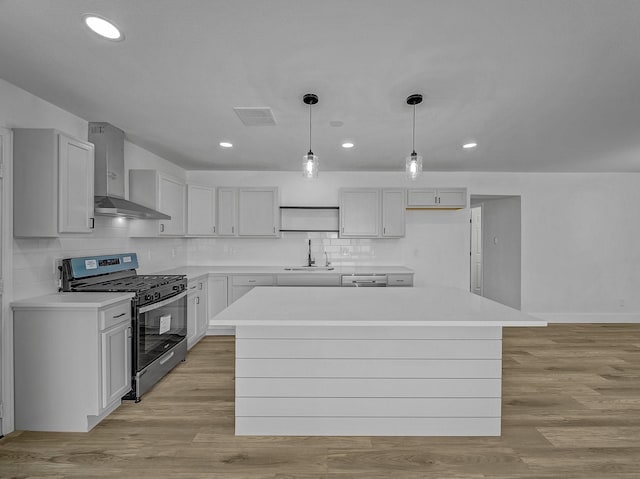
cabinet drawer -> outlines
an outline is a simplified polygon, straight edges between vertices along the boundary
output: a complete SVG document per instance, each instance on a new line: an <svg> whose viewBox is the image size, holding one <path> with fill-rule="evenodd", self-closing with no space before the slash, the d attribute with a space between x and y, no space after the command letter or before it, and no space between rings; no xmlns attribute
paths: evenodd
<svg viewBox="0 0 640 479"><path fill-rule="evenodd" d="M297 274L287 274L277 275L277 286L340 286L340 275L336 274L320 274L316 273L304 274L305 273Z"/></svg>
<svg viewBox="0 0 640 479"><path fill-rule="evenodd" d="M244 275L242 276L232 276L232 286L271 286L274 282L273 275Z"/></svg>
<svg viewBox="0 0 640 479"><path fill-rule="evenodd" d="M123 302L116 305L100 311L100 330L104 330L123 322L131 322L131 302Z"/></svg>
<svg viewBox="0 0 640 479"><path fill-rule="evenodd" d="M387 274L387 286L413 286L413 274Z"/></svg>
<svg viewBox="0 0 640 479"><path fill-rule="evenodd" d="M188 281L187 288L188 291L200 291L204 289L205 288L205 284L206 278L198 278L200 279L195 279Z"/></svg>

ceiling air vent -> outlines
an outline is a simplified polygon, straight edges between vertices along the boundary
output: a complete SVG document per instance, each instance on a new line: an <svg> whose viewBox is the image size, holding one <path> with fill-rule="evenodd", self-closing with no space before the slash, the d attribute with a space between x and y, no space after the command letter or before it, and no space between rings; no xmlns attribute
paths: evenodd
<svg viewBox="0 0 640 479"><path fill-rule="evenodd" d="M277 125L271 109L268 107L234 107L233 109L245 126L270 126Z"/></svg>

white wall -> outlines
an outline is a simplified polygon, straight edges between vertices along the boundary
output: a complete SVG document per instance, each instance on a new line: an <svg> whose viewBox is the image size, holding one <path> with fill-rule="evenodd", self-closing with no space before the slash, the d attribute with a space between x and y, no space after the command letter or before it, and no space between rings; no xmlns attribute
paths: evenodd
<svg viewBox="0 0 640 479"><path fill-rule="evenodd" d="M640 204L640 173L511 173L427 172L415 183L407 181L401 173L373 172L321 172L317 181L304 180L298 172L187 172L187 177L195 182L223 186L279 186L281 191L281 203L285 205L337 205L340 186L402 186L406 187L465 186L471 195L512 195L521 197L522 243L522 310L553 320L640 320L640 228L636 215L636 205ZM378 264L403 264L416 270L417 284L442 284L467 289L469 285L469 211L409 211L407 217L407 236L397 240L367 240L366 244L350 242L349 248L368 246L369 252L357 251L358 260ZM266 264L300 264L304 259L306 235L275 240L197 239L188 240L189 263Z"/></svg>
<svg viewBox="0 0 640 479"><path fill-rule="evenodd" d="M57 272L55 266L56 260L67 257L130 251L139 253L140 272L151 272L178 266L187 262L186 239L129 239L126 220L96 217L95 232L90 235L69 235L59 238L13 239L13 272L14 300L57 291ZM45 101L7 82L0 80L0 125L9 128L54 128L86 141L88 130L88 122ZM184 170L169 162L127 141L125 145L125 168L149 168L164 171L182 179L186 178Z"/></svg>
<svg viewBox="0 0 640 479"><path fill-rule="evenodd" d="M482 201L482 250L483 284L483 296L490 299L517 309L521 308L521 202L520 197L508 197Z"/></svg>

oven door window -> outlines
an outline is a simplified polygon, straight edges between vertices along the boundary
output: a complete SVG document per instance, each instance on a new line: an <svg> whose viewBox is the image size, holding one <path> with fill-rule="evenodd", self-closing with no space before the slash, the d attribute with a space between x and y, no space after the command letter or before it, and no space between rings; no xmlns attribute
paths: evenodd
<svg viewBox="0 0 640 479"><path fill-rule="evenodd" d="M137 332L138 346L137 369L140 370L170 349L186 337L187 331L186 307L187 301L185 294L179 294L176 298L163 301L157 306L153 305L146 306L139 311Z"/></svg>

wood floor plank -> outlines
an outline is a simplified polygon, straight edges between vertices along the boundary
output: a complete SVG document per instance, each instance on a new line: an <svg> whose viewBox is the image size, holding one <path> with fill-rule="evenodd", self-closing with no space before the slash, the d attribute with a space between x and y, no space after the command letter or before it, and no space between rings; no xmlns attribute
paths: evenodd
<svg viewBox="0 0 640 479"><path fill-rule="evenodd" d="M573 324L534 328L506 328L503 337L503 368L502 435L498 437L257 437L234 435L235 384L234 377L234 338L221 336L205 338L190 351L186 361L165 377L138 404L128 401L89 433L50 433L17 431L0 440L0 478L97 479L101 478L254 479L575 479L639 479L640 473L640 324Z"/></svg>

